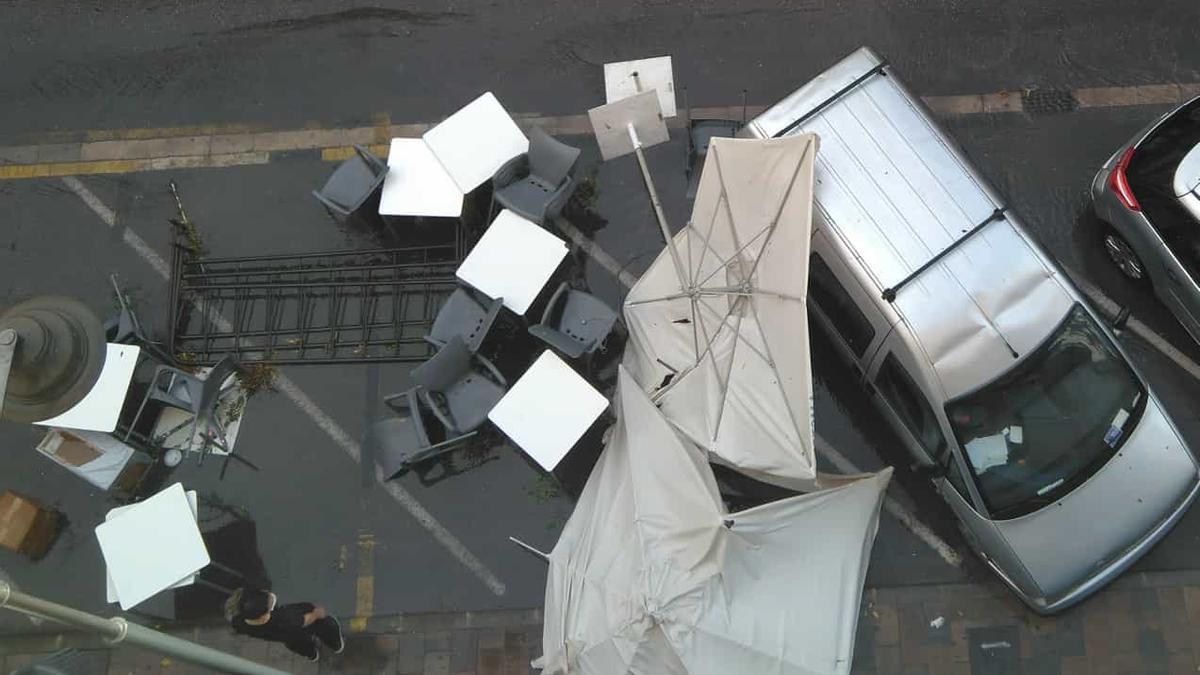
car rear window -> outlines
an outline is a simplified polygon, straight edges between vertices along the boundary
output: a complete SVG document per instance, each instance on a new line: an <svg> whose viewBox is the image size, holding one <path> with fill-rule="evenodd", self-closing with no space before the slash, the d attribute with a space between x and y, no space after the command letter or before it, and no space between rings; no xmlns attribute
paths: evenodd
<svg viewBox="0 0 1200 675"><path fill-rule="evenodd" d="M1200 97L1183 107L1166 120L1137 146L1128 168L1127 175L1136 197L1140 202L1155 195L1174 197L1172 187L1175 171L1183 157L1200 141Z"/></svg>
<svg viewBox="0 0 1200 675"><path fill-rule="evenodd" d="M1173 186L1175 171L1185 155L1200 142L1200 97L1186 105L1165 121L1137 146L1127 171L1127 178L1144 214L1188 272L1193 280L1200 281L1200 224L1182 205L1174 193Z"/></svg>

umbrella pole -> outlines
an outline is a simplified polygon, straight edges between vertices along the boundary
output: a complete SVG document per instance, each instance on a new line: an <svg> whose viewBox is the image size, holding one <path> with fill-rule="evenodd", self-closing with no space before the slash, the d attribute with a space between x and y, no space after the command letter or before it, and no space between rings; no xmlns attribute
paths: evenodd
<svg viewBox="0 0 1200 675"><path fill-rule="evenodd" d="M515 537L509 536L509 540L523 549L539 557L544 561L549 561L549 555L520 540Z"/></svg>
<svg viewBox="0 0 1200 675"><path fill-rule="evenodd" d="M648 168L640 141L633 124L629 123L627 128L641 172L642 176L652 204L657 222L671 255L682 288L687 289L689 285L684 274L683 268L679 254L665 217L653 180Z"/></svg>

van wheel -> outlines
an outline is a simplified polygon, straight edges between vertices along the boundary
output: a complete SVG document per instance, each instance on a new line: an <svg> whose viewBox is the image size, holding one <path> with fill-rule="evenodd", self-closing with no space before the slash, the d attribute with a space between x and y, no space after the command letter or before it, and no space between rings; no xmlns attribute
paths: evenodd
<svg viewBox="0 0 1200 675"><path fill-rule="evenodd" d="M1146 279L1145 266L1129 243L1119 234L1110 228L1104 233L1103 242L1105 253L1122 274L1134 281L1145 283Z"/></svg>

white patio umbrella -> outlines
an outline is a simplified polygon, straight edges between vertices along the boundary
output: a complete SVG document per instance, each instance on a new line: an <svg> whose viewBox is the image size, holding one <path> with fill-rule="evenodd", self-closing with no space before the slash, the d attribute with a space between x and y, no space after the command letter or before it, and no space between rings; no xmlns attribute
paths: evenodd
<svg viewBox="0 0 1200 675"><path fill-rule="evenodd" d="M772 673L776 675L816 675L849 673L862 587L883 493L892 472L888 469L835 488L778 501L733 514L726 514L703 452L679 436L622 367L615 401L618 423L553 551L549 555L542 657L534 664L548 674L613 675L726 675L730 673Z"/></svg>
<svg viewBox="0 0 1200 675"><path fill-rule="evenodd" d="M812 420L812 395L806 301L812 210L813 167L818 137L808 134L777 139L757 140L714 138L708 150L690 221L673 239L628 294L623 308L630 335L624 362L640 385L654 397L669 421L687 437L722 461L750 475L798 489L813 489L816 475Z"/></svg>

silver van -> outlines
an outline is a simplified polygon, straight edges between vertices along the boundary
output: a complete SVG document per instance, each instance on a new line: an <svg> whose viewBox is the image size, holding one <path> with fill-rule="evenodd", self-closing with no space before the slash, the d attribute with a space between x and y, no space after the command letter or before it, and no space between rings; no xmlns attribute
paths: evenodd
<svg viewBox="0 0 1200 675"><path fill-rule="evenodd" d="M1107 328L1051 259L1031 239L1005 201L971 165L881 57L863 47L750 122L741 135L765 138L805 132L819 134L809 299L815 321L827 331L851 368L958 518L968 544L1035 612L1052 614L1078 602L1120 574L1165 535L1195 499L1200 483L1198 464L1160 404Z"/></svg>

